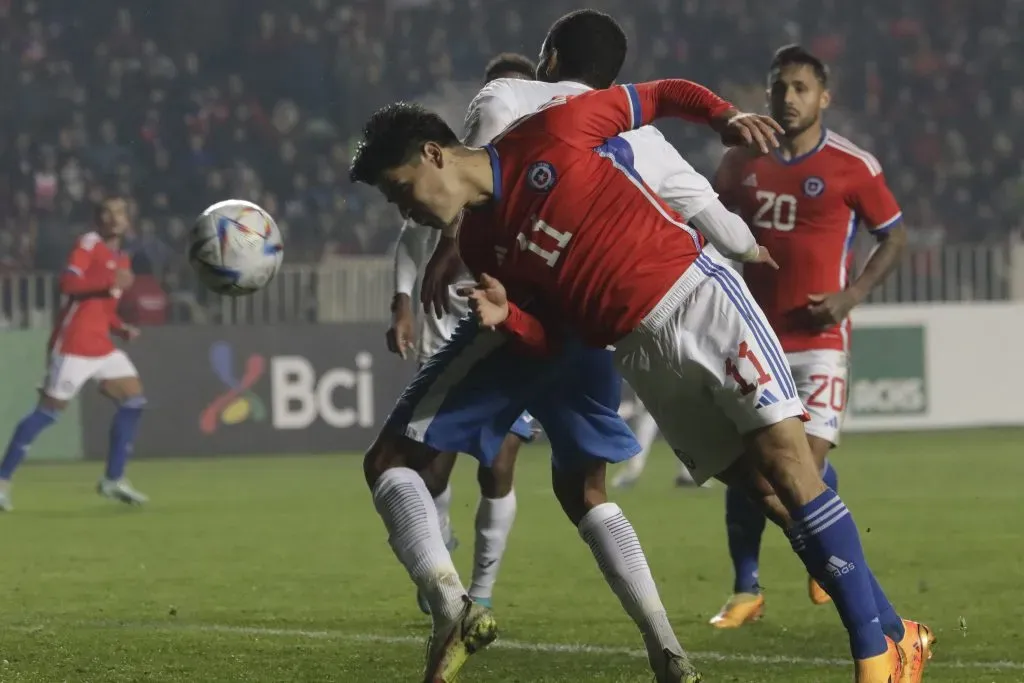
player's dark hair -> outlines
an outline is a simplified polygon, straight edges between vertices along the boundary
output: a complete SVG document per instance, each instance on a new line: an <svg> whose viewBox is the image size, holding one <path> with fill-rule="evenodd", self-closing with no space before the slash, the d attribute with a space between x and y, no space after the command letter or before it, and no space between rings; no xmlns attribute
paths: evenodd
<svg viewBox="0 0 1024 683"><path fill-rule="evenodd" d="M554 23L548 33L545 43L548 49L554 49L557 53L557 70L559 78L579 81L596 89L603 89L611 86L618 76L626 57L627 49L627 38L621 26L608 14L590 9L583 9L566 14Z"/></svg>
<svg viewBox="0 0 1024 683"><path fill-rule="evenodd" d="M522 54L510 52L503 52L492 59L487 65L485 71L485 84L498 78L513 75L529 80L534 80L536 75L536 67L533 61Z"/></svg>
<svg viewBox="0 0 1024 683"><path fill-rule="evenodd" d="M352 159L349 173L350 181L376 185L384 172L408 162L416 156L427 142L434 142L443 147L453 147L460 144L458 137L441 117L417 104L405 102L399 102L381 107L372 115L363 128L363 135Z"/></svg>
<svg viewBox="0 0 1024 683"><path fill-rule="evenodd" d="M829 75L828 67L816 56L798 44L791 44L779 48L774 55L769 70L769 79L783 67L794 65L805 65L810 67L823 87L828 87Z"/></svg>

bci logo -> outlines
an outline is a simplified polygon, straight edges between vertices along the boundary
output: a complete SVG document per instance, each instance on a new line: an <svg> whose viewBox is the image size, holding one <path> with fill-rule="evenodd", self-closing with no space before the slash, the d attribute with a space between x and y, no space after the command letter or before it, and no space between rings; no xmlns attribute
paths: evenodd
<svg viewBox="0 0 1024 683"><path fill-rule="evenodd" d="M334 428L373 427L375 419L372 356L368 351L355 354L355 369L334 367L319 374L308 359L299 355L281 355L268 357L251 353L242 365L241 375L237 374L233 348L227 342L216 342L211 347L209 357L212 370L225 386L225 391L210 402L200 415L200 431L211 435L222 425L233 425L248 421L260 422L267 418L264 400L252 389L266 373L269 378L271 427L281 430L301 429L311 426L318 418Z"/></svg>

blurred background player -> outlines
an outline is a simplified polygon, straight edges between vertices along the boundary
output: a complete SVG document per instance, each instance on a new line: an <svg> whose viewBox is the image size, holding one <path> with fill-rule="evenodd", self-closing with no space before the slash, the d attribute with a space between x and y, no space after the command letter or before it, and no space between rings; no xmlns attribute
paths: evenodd
<svg viewBox="0 0 1024 683"><path fill-rule="evenodd" d="M823 126L822 113L830 105L829 73L822 61L796 44L778 49L769 67L768 96L772 115L786 130L778 151L757 159L734 149L725 154L714 183L724 202L738 211L781 266L779 271L754 265L744 267L745 281L776 331L793 372L799 394L812 419L804 426L814 455L830 488L837 489L837 476L826 456L839 442L847 395L850 311L895 268L906 241L901 210L887 186L880 165L872 155ZM743 492L729 487L726 496L726 526L735 575L732 598L710 622L719 628L735 628L762 615L764 601L758 582L758 557L766 517ZM850 278L853 240L861 223L880 243L857 278ZM818 605L828 601L828 596L813 579L808 582L811 600Z"/></svg>
<svg viewBox="0 0 1024 683"><path fill-rule="evenodd" d="M642 450L639 454L625 463L611 482L614 488L630 488L637 482L643 471L652 447L660 432L656 422L638 398L634 402L635 410L633 417L633 429ZM674 481L676 486L682 488L697 485L684 463L680 462L679 469ZM712 486L712 480L708 479L700 487L707 488Z"/></svg>
<svg viewBox="0 0 1024 683"><path fill-rule="evenodd" d="M428 311L421 307L418 327L412 301L428 258L436 246L440 232L406 219L402 226L395 249L395 291L392 301L392 324L387 333L388 349L404 358L414 349L420 366L436 353L450 338L460 318L469 313L466 298L457 296L454 286L449 287L446 311ZM529 415L524 415L517 421L508 435L497 458L491 467L478 466L480 497L476 513L473 573L469 594L474 601L490 607L497 575L515 517L517 504L513 486L513 471L520 444L532 438L533 431ZM434 501L445 542L451 553L459 544L451 528L450 513L452 491L449 481L456 457L456 453L441 453L423 475ZM485 84L499 78L534 79L535 67L530 58L514 53L501 53L489 62L485 71ZM416 599L422 612L429 613L429 604L419 592ZM469 280L468 272L458 278Z"/></svg>
<svg viewBox="0 0 1024 683"><path fill-rule="evenodd" d="M119 296L134 282L128 256L120 251L122 239L129 226L127 200L115 196L104 199L95 209L95 230L79 238L59 283L64 302L49 341L48 368L37 406L17 424L0 465L0 511L12 511L10 480L34 440L57 419L60 413L88 380L97 380L101 391L118 405L111 425L109 447L105 473L97 485L97 492L102 496L131 504L147 503L147 497L133 488L123 474L146 401L136 369L126 354L113 345L111 333L129 342L139 335L138 329L121 321L116 312Z"/></svg>

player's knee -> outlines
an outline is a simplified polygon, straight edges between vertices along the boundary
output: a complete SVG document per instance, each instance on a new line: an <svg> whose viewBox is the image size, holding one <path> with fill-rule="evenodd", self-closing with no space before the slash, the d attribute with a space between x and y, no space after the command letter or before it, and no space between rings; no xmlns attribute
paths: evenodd
<svg viewBox="0 0 1024 683"><path fill-rule="evenodd" d="M456 457L456 453L444 452L438 454L429 465L424 468L420 473L431 496L435 499L444 492L448 485Z"/></svg>
<svg viewBox="0 0 1024 683"><path fill-rule="evenodd" d="M563 470L554 467L552 479L554 492L563 510L572 523L577 526L590 510L608 501L605 484L605 467L603 463L596 463L584 470L573 469Z"/></svg>
<svg viewBox="0 0 1024 683"><path fill-rule="evenodd" d="M67 401L55 398L45 394L42 394L38 403L38 407L43 410L51 413L58 414L63 411L67 405Z"/></svg>
<svg viewBox="0 0 1024 683"><path fill-rule="evenodd" d="M375 487L377 481L384 472L393 467L399 467L403 462L395 438L391 435L382 432L371 445L364 455L363 465L364 473L367 483L371 490Z"/></svg>
<svg viewBox="0 0 1024 683"><path fill-rule="evenodd" d="M510 434L505 440L497 457L490 467L479 467L477 476L482 495L489 498L503 498L511 493L513 488L515 464L521 442L519 438Z"/></svg>
<svg viewBox="0 0 1024 683"><path fill-rule="evenodd" d="M786 508L791 509L801 506L811 501L824 490L824 485L801 422L796 418L789 418L759 431L751 436L752 454L756 468L772 487Z"/></svg>

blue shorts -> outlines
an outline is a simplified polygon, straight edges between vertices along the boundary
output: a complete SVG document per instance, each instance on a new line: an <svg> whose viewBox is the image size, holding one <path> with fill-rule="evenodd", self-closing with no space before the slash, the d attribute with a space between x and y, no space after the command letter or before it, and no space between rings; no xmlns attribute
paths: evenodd
<svg viewBox="0 0 1024 683"><path fill-rule="evenodd" d="M384 426L439 451L451 451L470 454L487 467L493 464L505 436L527 411L540 422L550 442L555 467L571 466L580 460L596 459L614 463L629 459L641 448L618 412L621 395L621 377L614 368L611 351L586 347L574 340L567 341L556 356L542 358L521 353L501 333L482 330L470 319L462 320L448 343L425 363L403 393Z"/></svg>

